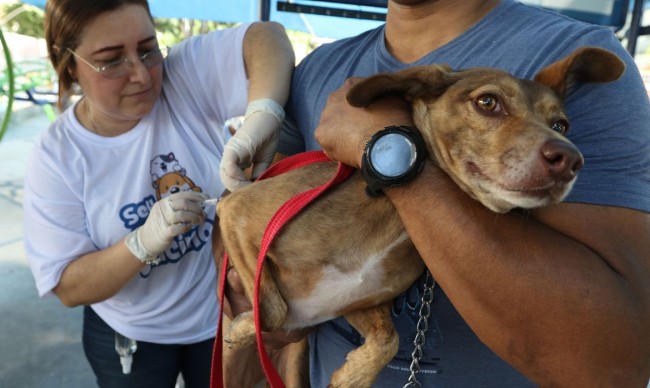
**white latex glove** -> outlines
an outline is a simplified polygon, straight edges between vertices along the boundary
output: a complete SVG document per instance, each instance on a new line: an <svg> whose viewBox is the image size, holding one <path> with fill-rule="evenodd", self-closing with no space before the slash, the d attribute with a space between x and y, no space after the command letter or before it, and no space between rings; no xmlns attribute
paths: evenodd
<svg viewBox="0 0 650 388"><path fill-rule="evenodd" d="M253 165L251 178L255 179L270 166L273 160L278 143L280 127L284 114L282 108L276 103L271 100L257 100L250 104L243 124L235 133L225 146L220 165L220 175L222 182L227 189L232 192L252 182L246 176L244 170ZM254 106L257 101L267 101L260 107ZM268 105L269 101L275 106Z"/></svg>
<svg viewBox="0 0 650 388"><path fill-rule="evenodd" d="M173 194L155 203L152 207L149 215L144 224L129 234L125 240L126 246L139 260L147 264L157 264L161 260L156 258L169 247L176 236L186 232L194 225L199 225L204 222L206 215L203 209L203 202L208 196L198 192L191 191Z"/></svg>

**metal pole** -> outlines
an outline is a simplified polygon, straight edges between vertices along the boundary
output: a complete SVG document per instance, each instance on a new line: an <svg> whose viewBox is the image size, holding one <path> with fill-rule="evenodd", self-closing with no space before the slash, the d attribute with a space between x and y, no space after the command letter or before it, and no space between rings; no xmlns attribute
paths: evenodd
<svg viewBox="0 0 650 388"><path fill-rule="evenodd" d="M636 49L637 39L642 30L641 21L644 10L644 6L645 0L634 0L634 4L630 26L628 33L628 38L627 49L630 54L634 57Z"/></svg>
<svg viewBox="0 0 650 388"><path fill-rule="evenodd" d="M4 117L3 121L0 128L0 141L5 133L8 127L10 119L12 113L15 89L13 69L13 63L8 45L3 34L2 29L0 29L0 42L2 46L4 52L7 69L6 69L8 81L8 100Z"/></svg>
<svg viewBox="0 0 650 388"><path fill-rule="evenodd" d="M268 21L270 20L270 16L271 0L259 0L259 20L262 21Z"/></svg>

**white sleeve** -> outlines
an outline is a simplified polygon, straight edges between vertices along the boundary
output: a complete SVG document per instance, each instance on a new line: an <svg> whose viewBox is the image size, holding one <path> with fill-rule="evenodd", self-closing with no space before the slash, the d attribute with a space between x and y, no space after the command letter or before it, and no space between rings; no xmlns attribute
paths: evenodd
<svg viewBox="0 0 650 388"><path fill-rule="evenodd" d="M23 206L24 214L24 242L26 255L35 280L39 296L47 295L58 283L65 266L78 257L96 249L87 232L84 206L79 196L74 193L64 179L55 155L42 146L49 140L42 140L35 145L28 163L25 177ZM54 138L48 137L50 142Z"/></svg>
<svg viewBox="0 0 650 388"><path fill-rule="evenodd" d="M187 107L198 107L203 115L222 124L230 118L244 114L246 108L248 92L248 83L243 55L243 43L245 34L250 24L246 24L233 28L213 31L204 35L196 36L186 40L173 47L165 65L165 79L166 83L163 90L167 98L171 101L187 101Z"/></svg>

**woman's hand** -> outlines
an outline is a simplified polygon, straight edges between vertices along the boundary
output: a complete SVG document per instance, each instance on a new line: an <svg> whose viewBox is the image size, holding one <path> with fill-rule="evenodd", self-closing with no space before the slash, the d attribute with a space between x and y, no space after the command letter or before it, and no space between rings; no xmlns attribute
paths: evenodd
<svg viewBox="0 0 650 388"><path fill-rule="evenodd" d="M375 101L366 107L353 107L346 101L346 95L349 89L361 80L361 78L349 78L341 88L331 94L322 113L319 125L316 129L315 137L325 153L331 158L353 167L360 167L363 153L366 144L375 132L392 125L413 125L410 107L403 98L392 96L387 96Z"/></svg>
<svg viewBox="0 0 650 388"><path fill-rule="evenodd" d="M271 99L259 99L249 103L243 124L226 143L220 164L220 176L223 184L231 193L242 187L252 183L251 178L256 180L271 164L275 155L280 132L280 126L285 116L283 107ZM250 179L244 170L252 166Z"/></svg>
<svg viewBox="0 0 650 388"><path fill-rule="evenodd" d="M190 230L195 225L200 225L204 222L206 215L203 209L203 201L207 199L206 195L199 192L190 191L173 194L156 202L151 209L148 217L143 225L127 235L125 243L130 252L140 260L146 263L158 261L157 257L171 245L175 237Z"/></svg>

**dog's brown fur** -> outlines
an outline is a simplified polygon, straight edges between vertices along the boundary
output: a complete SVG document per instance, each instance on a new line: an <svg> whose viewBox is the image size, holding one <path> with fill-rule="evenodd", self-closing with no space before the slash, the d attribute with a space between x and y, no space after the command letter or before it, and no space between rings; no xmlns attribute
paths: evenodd
<svg viewBox="0 0 650 388"><path fill-rule="evenodd" d="M484 68L455 71L444 65L414 67L395 73L378 74L362 81L349 91L347 99L353 106L365 106L386 93L399 93L412 103L414 122L424 135L430 157L467 193L495 212L506 212L514 208L531 208L561 201L569 191L583 162L582 155L559 131L568 123L561 104L567 88L577 82L609 82L618 79L624 70L624 65L615 55L601 49L585 48L541 70L533 81L519 79L499 70ZM267 264L262 273L260 301L263 330L292 329L314 325L342 315L365 337L365 344L347 355L346 362L332 376L331 387L369 387L397 351L398 341L389 312L391 300L408 288L422 273L424 266L391 202L384 197L370 199L364 191L365 183L357 171L350 179L315 202L286 225L269 250ZM222 235L226 249L243 282L248 298L252 297L258 251L266 225L278 208L292 196L325 183L335 173L335 162L310 165L248 186L224 198L218 206ZM253 315L249 312L236 316L224 339L232 347L246 347L255 340Z"/></svg>

